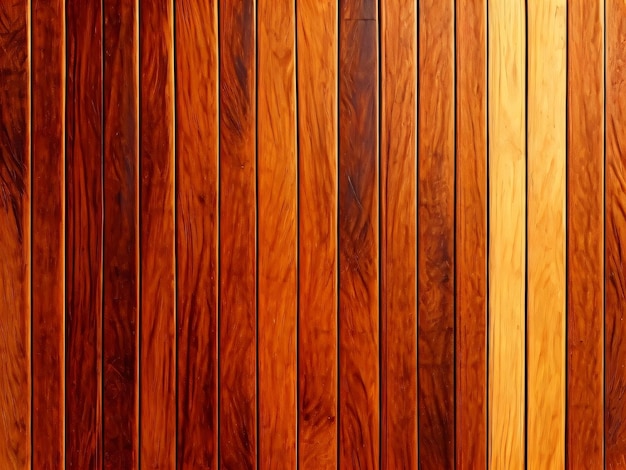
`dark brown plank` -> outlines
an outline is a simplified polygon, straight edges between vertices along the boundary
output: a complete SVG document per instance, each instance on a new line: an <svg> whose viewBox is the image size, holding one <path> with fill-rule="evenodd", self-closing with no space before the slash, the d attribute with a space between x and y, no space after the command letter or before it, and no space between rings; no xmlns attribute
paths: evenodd
<svg viewBox="0 0 626 470"><path fill-rule="evenodd" d="M226 468L249 469L256 468L257 446L256 391L256 209L256 165L255 134L256 122L255 87L256 78L255 55L255 2L246 0L225 0L220 3L220 186L220 258L219 373L220 395L220 466Z"/></svg>
<svg viewBox="0 0 626 470"><path fill-rule="evenodd" d="M381 81L381 153L380 157L381 239L381 268L382 398L382 465L384 469L417 468L418 421L417 416L417 278L416 253L417 227L416 223L417 205L416 182L417 80L417 4L410 0L381 2Z"/></svg>
<svg viewBox="0 0 626 470"><path fill-rule="evenodd" d="M64 436L65 432L64 397L65 380L64 307L65 187L65 118L64 114L65 96L65 19L64 2L60 0L48 1L34 0L32 4L32 62L32 158L33 197L32 224L33 233L32 246L32 285L34 294L32 300L33 420L33 451L32 462L34 468L64 468Z"/></svg>
<svg viewBox="0 0 626 470"><path fill-rule="evenodd" d="M138 114L138 9L137 0L105 0L104 5L104 249L103 257L104 283L103 321L104 373L104 468L138 469L138 296L139 247L138 218Z"/></svg>
<svg viewBox="0 0 626 470"><path fill-rule="evenodd" d="M31 306L30 298L31 202L30 126L29 39L30 30L29 2L25 0L16 0L9 2L0 2L0 95L0 258L2 262L0 273L0 311L2 315L2 326L0 330L0 352L3 368L0 379L0 468L29 468L31 463Z"/></svg>
<svg viewBox="0 0 626 470"><path fill-rule="evenodd" d="M103 208L102 171L102 13L100 0L67 0L66 9L67 72L66 77L66 267L65 275L66 297L65 333L66 337L66 439L65 448L67 469L102 469L102 343L102 222Z"/></svg>
<svg viewBox="0 0 626 470"><path fill-rule="evenodd" d="M297 291L297 152L295 74L295 4L293 0L258 0L257 21L258 34L257 59L258 75L257 146L258 222L257 242L258 250L258 353L259 434L258 467L264 469L296 468L297 393L296 389Z"/></svg>
<svg viewBox="0 0 626 470"><path fill-rule="evenodd" d="M419 300L418 326L419 390L418 394L419 412L419 445L420 465L424 468L453 468L455 435L454 420L454 277L455 273L454 234L454 125L454 2L450 0L419 0L419 47L418 176L418 284Z"/></svg>
<svg viewBox="0 0 626 470"><path fill-rule="evenodd" d="M339 243L340 257L339 266L340 417L340 468L376 468L379 462L379 299L378 273L379 269L378 208L378 2L374 0L341 0L339 15L339 98Z"/></svg>
<svg viewBox="0 0 626 470"><path fill-rule="evenodd" d="M217 279L218 179L218 83L217 0L199 3L194 0L176 1L176 89L177 213L178 359L178 469L217 468Z"/></svg>
<svg viewBox="0 0 626 470"><path fill-rule="evenodd" d="M626 154L623 150L626 146L626 81L626 49L622 46L626 32L626 4L617 0L607 0L605 4L606 32L606 78L605 123L606 152L605 237L605 423L605 449L606 467L610 469L626 466L626 401L623 394L626 389L626 324L623 320L626 310L625 294L626 288L626 246L623 242L626 238L626 181L624 177L626 170Z"/></svg>
<svg viewBox="0 0 626 470"><path fill-rule="evenodd" d="M301 469L335 468L337 463L337 80L337 0L304 0L297 3L297 44L299 169L298 178L299 218L299 338L299 385L298 460Z"/></svg>
<svg viewBox="0 0 626 470"><path fill-rule="evenodd" d="M487 238L487 155L486 82L487 65L486 52L486 0L456 2L456 146L456 186L457 190L456 213L456 328L456 464L458 469L474 469L487 461L487 325L486 321L487 283L486 260Z"/></svg>
<svg viewBox="0 0 626 470"><path fill-rule="evenodd" d="M603 395L604 391L603 372L603 264L604 144L604 60L603 47L604 25L604 2L600 0L568 2L568 29L572 32L568 36L568 119L567 126L568 152L567 175L568 181L567 210L568 249L567 254L568 280L567 365L568 381L567 386L566 457L567 467L571 469L586 468L603 469Z"/></svg>
<svg viewBox="0 0 626 470"><path fill-rule="evenodd" d="M174 202L174 95L173 8L172 0L140 0L140 72L141 76L140 99L141 126L140 133L141 144L140 157L141 178L140 182L141 246L140 258L141 268L141 325L140 376L141 386L139 399L141 428L140 459L145 468L176 468L176 322Z"/></svg>

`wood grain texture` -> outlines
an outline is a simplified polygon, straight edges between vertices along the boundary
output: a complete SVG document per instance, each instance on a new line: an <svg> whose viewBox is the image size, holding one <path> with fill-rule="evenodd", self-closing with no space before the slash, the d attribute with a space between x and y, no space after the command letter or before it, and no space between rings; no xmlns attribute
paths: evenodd
<svg viewBox="0 0 626 470"><path fill-rule="evenodd" d="M297 391L296 387L297 295L297 146L296 123L295 56L295 4L293 0L258 0L257 22L258 28L257 62L258 72L257 100L258 104L257 125L258 153L257 157L258 211L258 357L258 408L259 431L258 468L263 469L296 468Z"/></svg>
<svg viewBox="0 0 626 470"><path fill-rule="evenodd" d="M336 468L337 462L337 287L337 169L338 162L337 143L337 59L338 47L337 0L302 0L297 3L297 48L299 169L298 180L299 214L299 253L298 258L299 280L299 334L298 338L299 384L298 460L301 469Z"/></svg>
<svg viewBox="0 0 626 470"><path fill-rule="evenodd" d="M139 158L138 99L138 1L105 0L104 7L104 203L103 303L104 431L104 468L138 469L138 314L139 292L139 219L138 194L139 190L138 165Z"/></svg>
<svg viewBox="0 0 626 470"><path fill-rule="evenodd" d="M455 459L454 360L455 317L454 304L455 250L454 243L455 174L454 67L454 1L420 0L419 37L418 188L418 350L419 457L422 468L453 468Z"/></svg>
<svg viewBox="0 0 626 470"><path fill-rule="evenodd" d="M148 468L176 468L176 327L174 178L175 174L174 147L174 98L173 1L169 0L140 0L141 11L139 29L140 39L140 111L141 115L140 142L140 228L141 263L140 378L141 385L139 399L141 428L140 457L142 465Z"/></svg>
<svg viewBox="0 0 626 470"><path fill-rule="evenodd" d="M32 175L33 181L32 208L32 286L35 293L32 298L33 422L33 448L32 463L34 468L63 468L65 464L65 415L64 411L65 393L65 346L64 342L65 294L65 118L65 3L59 0L45 2L37 0L32 3L32 110L31 123L33 135L32 146Z"/></svg>
<svg viewBox="0 0 626 470"><path fill-rule="evenodd" d="M528 18L527 123L527 245L527 416L527 464L530 469L559 468L564 467L565 429L565 299L566 277L565 271L566 143L566 37L567 17L565 0L532 0L527 3Z"/></svg>
<svg viewBox="0 0 626 470"><path fill-rule="evenodd" d="M2 371L0 379L0 468L29 468L31 464L31 275L30 255L31 251L31 186L30 57L30 10L28 1L0 2L0 77L2 84L0 91L0 260L0 311L3 315L0 331L0 356L2 360Z"/></svg>
<svg viewBox="0 0 626 470"><path fill-rule="evenodd" d="M487 130L486 75L487 71L486 42L487 26L486 21L487 1L457 1L456 8L456 142L457 148L456 159L456 329L456 467L460 469L474 469L487 461L487 262Z"/></svg>
<svg viewBox="0 0 626 470"><path fill-rule="evenodd" d="M606 125L605 136L606 140L605 247L605 403L605 465L607 469L623 468L626 464L626 401L623 396L626 389L626 323L622 320L626 312L626 246L623 242L626 237L626 199L624 195L626 188L626 155L624 151L626 140L626 3L614 0L606 0L606 89L605 112Z"/></svg>
<svg viewBox="0 0 626 470"><path fill-rule="evenodd" d="M414 1L396 0L381 3L381 135L380 176L381 222L381 286L382 410L382 466L387 469L406 468L417 468L418 421L417 400L417 284L416 248L417 234L416 218L417 214L417 152L416 142L417 120L417 7Z"/></svg>
<svg viewBox="0 0 626 470"><path fill-rule="evenodd" d="M103 236L102 137L102 13L100 0L66 0L67 42L66 101L66 259L65 281L66 291L65 345L66 425L65 460L68 469L101 469L103 461L102 440L102 249Z"/></svg>
<svg viewBox="0 0 626 470"><path fill-rule="evenodd" d="M598 469L603 468L604 443L603 438L604 429L603 326L604 268L604 56L604 1L574 1L568 3L568 48L567 95L568 105L567 138L568 159L567 164L567 234L568 240L567 263L568 326L567 337L567 402L566 457L567 467L573 470L580 468Z"/></svg>
<svg viewBox="0 0 626 470"><path fill-rule="evenodd" d="M341 469L358 468L374 468L378 466L380 453L379 444L379 284L378 166L378 2L374 0L341 0L339 6L339 251L339 318L340 436L339 465Z"/></svg>
<svg viewBox="0 0 626 470"><path fill-rule="evenodd" d="M218 177L218 55L217 32L217 0L200 1L176 1L176 122L176 166L177 240L178 332L178 434L178 469L217 468L217 365Z"/></svg>
<svg viewBox="0 0 626 470"><path fill-rule="evenodd" d="M220 105L220 250L219 254L220 272L219 318L220 448L220 467L231 469L256 469L257 449L256 378L256 161L256 72L255 61L256 41L255 2L250 0L223 0L220 4Z"/></svg>
<svg viewBox="0 0 626 470"><path fill-rule="evenodd" d="M526 208L525 195L526 182L525 39L525 6L523 1L488 0L488 118L489 142L489 353L488 457L490 468L523 469L525 465L525 266L526 232L525 228Z"/></svg>

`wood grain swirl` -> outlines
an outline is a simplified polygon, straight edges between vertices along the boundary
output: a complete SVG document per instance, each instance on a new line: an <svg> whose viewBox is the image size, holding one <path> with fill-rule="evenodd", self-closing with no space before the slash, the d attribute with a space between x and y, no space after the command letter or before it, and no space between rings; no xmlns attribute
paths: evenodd
<svg viewBox="0 0 626 470"><path fill-rule="evenodd" d="M189 0L176 2L176 130L176 193L177 215L176 225L177 241L178 329L178 421L177 464L179 469L217 468L217 280L218 198L218 79L217 0L201 2Z"/></svg>
<svg viewBox="0 0 626 470"><path fill-rule="evenodd" d="M256 109L255 92L256 80L255 53L256 49L255 2L250 0L223 0L220 4L220 194L220 275L219 353L220 369L219 379L220 387L220 467L228 469L256 469L257 447L256 386L256 134Z"/></svg>
<svg viewBox="0 0 626 470"><path fill-rule="evenodd" d="M416 154L417 108L417 14L415 2L395 0L381 3L381 148L380 163L381 235L381 292L382 404L382 466L387 469L406 468L417 468L418 421L417 402L417 271L416 260L417 224Z"/></svg>
<svg viewBox="0 0 626 470"><path fill-rule="evenodd" d="M3 315L0 330L0 356L2 360L2 372L0 378L0 468L29 468L31 464L31 271L30 257L31 247L31 153L30 142L31 132L30 109L30 2L23 0L0 3L0 79L2 83L0 90L0 260L0 311Z"/></svg>

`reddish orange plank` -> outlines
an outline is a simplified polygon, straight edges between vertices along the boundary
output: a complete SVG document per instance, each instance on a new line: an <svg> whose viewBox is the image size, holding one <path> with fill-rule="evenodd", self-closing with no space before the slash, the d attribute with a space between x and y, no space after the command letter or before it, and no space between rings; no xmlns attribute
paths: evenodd
<svg viewBox="0 0 626 470"><path fill-rule="evenodd" d="M103 304L104 418L104 468L138 469L138 305L139 291L138 168L138 34L138 1L105 0L104 5L104 242L103 262L104 278Z"/></svg>
<svg viewBox="0 0 626 470"><path fill-rule="evenodd" d="M178 356L178 469L217 468L217 276L218 194L218 85L217 0L200 3L192 0L176 2L176 89L177 214Z"/></svg>
<svg viewBox="0 0 626 470"><path fill-rule="evenodd" d="M298 178L299 216L299 254L298 258L299 280L299 357L299 385L298 460L301 469L336 468L337 461L337 231L337 0L304 0L297 3L297 44L299 169Z"/></svg>
<svg viewBox="0 0 626 470"><path fill-rule="evenodd" d="M65 456L67 468L102 469L102 344L102 226L103 204L102 177L102 28L101 0L67 0L66 7L67 32L66 113L66 268L65 275L66 297L66 316L65 321L66 351L65 377L66 389L66 429Z"/></svg>
<svg viewBox="0 0 626 470"><path fill-rule="evenodd" d="M259 0L257 13L258 41L257 51L258 80L257 95L258 109L257 113L258 151L257 161L258 203L258 344L259 444L258 467L263 469L296 468L297 394L296 390L297 254L297 154L295 76L295 5L293 0Z"/></svg>
<svg viewBox="0 0 626 470"><path fill-rule="evenodd" d="M567 176L568 180L567 213L568 248L567 256L568 276L567 400L566 459L568 469L603 468L603 395L604 391L603 370L603 298L604 240L603 223L604 197L603 193L604 175L604 2L600 0L568 2L568 30L573 33L568 34L568 153Z"/></svg>
<svg viewBox="0 0 626 470"><path fill-rule="evenodd" d="M419 106L418 149L419 161L418 176L418 290L419 294L418 321L419 374L418 378L419 428L419 464L425 468L453 468L455 459L454 370L454 281L455 271L454 236L454 159L454 2L450 0L419 0Z"/></svg>
<svg viewBox="0 0 626 470"><path fill-rule="evenodd" d="M374 0L341 0L339 10L339 124L339 337L340 409L339 413L340 451L339 464L342 469L357 468L375 468L379 462L379 295L378 184L378 2Z"/></svg>
<svg viewBox="0 0 626 470"><path fill-rule="evenodd" d="M0 310L3 316L0 332L0 351L3 367L0 379L0 468L28 468L31 464L31 293L30 277L31 227L30 212L31 208L30 111L30 13L29 2L25 0L0 2L0 74L2 81L0 92L0 258L2 262L0 273Z"/></svg>
<svg viewBox="0 0 626 470"><path fill-rule="evenodd" d="M256 133L256 129L255 2L243 0L223 0L220 4L220 106L220 251L219 255L220 311L219 317L220 451L220 468L256 468L257 448L256 389L256 203Z"/></svg>
<svg viewBox="0 0 626 470"><path fill-rule="evenodd" d="M382 405L382 464L385 469L417 468L417 334L416 203L416 195L417 65L417 14L415 1L395 0L381 3L381 51L382 71L381 117L382 122L380 166L381 230L381 261Z"/></svg>
<svg viewBox="0 0 626 470"><path fill-rule="evenodd" d="M173 0L140 0L141 11L139 30L140 38L140 64L141 84L140 91L141 135L140 167L141 273L141 323L140 378L141 384L139 401L141 430L140 458L143 466L150 468L176 468L176 322L174 200L174 103Z"/></svg>
<svg viewBox="0 0 626 470"><path fill-rule="evenodd" d="M32 242L32 281L34 294L32 299L33 397L33 468L64 468L64 440L65 428L64 417L65 359L64 328L65 306L64 302L65 190L65 19L64 3L60 0L48 1L35 0L32 4L32 117L31 123L33 135L32 148L33 207L32 216L33 237Z"/></svg>
<svg viewBox="0 0 626 470"><path fill-rule="evenodd" d="M487 461L487 318L486 314L487 290L486 254L487 244L487 154L486 87L487 60L486 55L486 0L457 2L456 9L456 100L456 143L457 147L456 180L457 195L456 208L456 322L457 326L456 345L456 466L460 469L472 469Z"/></svg>

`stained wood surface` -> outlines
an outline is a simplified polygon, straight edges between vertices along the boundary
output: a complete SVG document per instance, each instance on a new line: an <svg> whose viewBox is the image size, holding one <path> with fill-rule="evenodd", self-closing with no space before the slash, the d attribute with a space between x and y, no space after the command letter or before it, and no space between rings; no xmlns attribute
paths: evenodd
<svg viewBox="0 0 626 470"><path fill-rule="evenodd" d="M141 0L139 5L141 10L139 30L140 38L140 112L141 118L140 139L140 235L141 291L140 394L139 398L141 427L140 458L142 465L148 468L176 468L176 335L175 246L174 180L175 172L174 147L174 83L173 0Z"/></svg>
<svg viewBox="0 0 626 470"><path fill-rule="evenodd" d="M298 167L299 246L298 257L298 328L298 462L301 469L337 468L337 351L337 242L338 188L337 117L338 47L337 0L305 0L297 2Z"/></svg>
<svg viewBox="0 0 626 470"><path fill-rule="evenodd" d="M417 67L413 59L417 54L417 15L415 2L394 1L381 3L381 119L380 190L381 310L380 315L381 331L382 443L382 467L390 469L399 468L417 468L417 375L413 372L417 370L417 279L416 253L417 179L416 141L417 121Z"/></svg>
<svg viewBox="0 0 626 470"><path fill-rule="evenodd" d="M6 468L26 468L31 466L31 231L31 108L30 82L31 72L30 57L30 13L29 2L23 0L0 4L0 75L2 82L0 97L0 257L2 261L0 273L0 310L2 317L0 332L0 355L2 362L2 372L0 378L0 444L0 466Z"/></svg>
<svg viewBox="0 0 626 470"><path fill-rule="evenodd" d="M525 305L526 273L525 264L526 242L526 155L525 62L526 58L525 39L526 27L524 1L488 0L488 92L489 178L489 352L488 458L490 468L522 469L525 465Z"/></svg>
<svg viewBox="0 0 626 470"><path fill-rule="evenodd" d="M487 26L486 22L487 1L457 2L456 7L456 242L456 409L456 467L460 469L473 469L487 462L487 228L487 58Z"/></svg>
<svg viewBox="0 0 626 470"><path fill-rule="evenodd" d="M606 88L605 111L606 126L605 137L606 141L605 246L605 432L605 467L611 469L620 468L626 465L626 401L623 396L626 385L626 326L623 321L626 305L624 301L626 286L626 245L622 241L626 234L626 183L624 176L626 169L626 156L624 150L626 143L626 102L625 98L626 89L624 81L626 54L623 44L626 31L626 6L623 2L608 0L605 5L606 31L606 71L605 80Z"/></svg>
<svg viewBox="0 0 626 470"><path fill-rule="evenodd" d="M378 2L373 0L342 0L339 6L339 284L339 465L342 469L355 468L376 468L380 459L379 433L380 429L379 408L379 272L378 115Z"/></svg>
<svg viewBox="0 0 626 470"><path fill-rule="evenodd" d="M104 25L104 51L103 66L104 88L104 188L103 283L103 364L104 371L103 436L104 468L136 469L139 465L138 423L139 301L139 139L138 6L137 1L106 0L103 7Z"/></svg>
<svg viewBox="0 0 626 470"><path fill-rule="evenodd" d="M179 469L216 468L218 443L217 414L217 393L218 229L218 84L217 0L201 3L190 1L176 1L175 45L176 49L176 209L177 316L178 394L177 452Z"/></svg>
<svg viewBox="0 0 626 470"><path fill-rule="evenodd" d="M454 305L455 261L454 234L455 176L454 49L454 1L421 0L420 5L419 39L418 183L418 365L419 443L420 464L425 468L452 468L455 460L454 361L455 316Z"/></svg>
<svg viewBox="0 0 626 470"><path fill-rule="evenodd" d="M256 288L257 277L256 222L256 59L255 2L236 0L220 2L220 100L219 104L220 146L220 196L219 309L219 373L220 395L219 412L220 434L220 467L248 469L256 468L257 454L257 382L256 345L257 341Z"/></svg>
<svg viewBox="0 0 626 470"><path fill-rule="evenodd" d="M570 2L568 6L568 30L578 32L568 35L568 58L567 83L568 97L567 146L567 234L568 240L567 263L567 361L566 460L568 468L603 468L604 436L604 379L603 375L604 347L603 337L604 255L603 251L604 231L604 85L604 3L600 1Z"/></svg>
<svg viewBox="0 0 626 470"><path fill-rule="evenodd" d="M32 464L34 468L62 468L65 464L64 434L65 428L65 343L64 339L65 295L65 110L65 14L63 1L42 2L34 0L31 13L32 29L31 57L32 89L32 175L33 181L32 204L32 289L39 294L32 297L32 304L33 430L33 449Z"/></svg>
<svg viewBox="0 0 626 470"><path fill-rule="evenodd" d="M66 119L66 157L65 176L66 184L65 287L66 291L65 320L65 374L66 394L65 423L65 458L67 468L101 469L103 462L102 435L102 286L103 201L102 170L103 159L102 100L102 14L101 0L67 0L66 5Z"/></svg>

